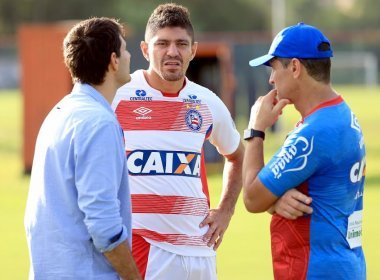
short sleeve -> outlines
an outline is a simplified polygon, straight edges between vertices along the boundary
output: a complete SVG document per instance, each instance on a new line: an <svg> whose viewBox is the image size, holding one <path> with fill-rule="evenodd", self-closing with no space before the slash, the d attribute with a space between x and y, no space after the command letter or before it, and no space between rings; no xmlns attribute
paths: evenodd
<svg viewBox="0 0 380 280"><path fill-rule="evenodd" d="M307 133L307 130L302 133L297 132L289 135L284 144L272 158L266 166L262 169L258 175L260 180L272 193L278 197L282 195L288 190L298 186L305 181L314 173L319 169L323 158L318 152L319 141L320 141L318 134Z"/></svg>
<svg viewBox="0 0 380 280"><path fill-rule="evenodd" d="M209 139L210 143L214 145L220 154L225 155L231 154L236 151L239 145L240 141L240 135L236 128L235 124L233 120L229 111L223 102L215 95L213 96L215 97L210 105L210 107L213 117L213 125L211 133Z"/></svg>

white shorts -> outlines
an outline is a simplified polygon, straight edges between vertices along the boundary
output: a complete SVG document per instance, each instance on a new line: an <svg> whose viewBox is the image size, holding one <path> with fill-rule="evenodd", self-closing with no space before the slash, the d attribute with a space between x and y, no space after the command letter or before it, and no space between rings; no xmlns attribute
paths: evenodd
<svg viewBox="0 0 380 280"><path fill-rule="evenodd" d="M171 253L148 243L146 243L143 250L145 253L142 252L140 247L133 253L140 271L145 280L217 280L216 263L216 256L206 257L202 257L184 256ZM136 252L139 256L135 256ZM146 260L142 260L143 257Z"/></svg>

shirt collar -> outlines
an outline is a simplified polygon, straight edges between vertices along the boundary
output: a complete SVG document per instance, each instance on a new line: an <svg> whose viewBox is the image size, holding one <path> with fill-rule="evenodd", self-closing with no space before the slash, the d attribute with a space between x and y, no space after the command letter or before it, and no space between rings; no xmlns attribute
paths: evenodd
<svg viewBox="0 0 380 280"><path fill-rule="evenodd" d="M106 109L110 112L113 113L112 109L110 105L103 95L92 86L88 84L84 84L76 82L74 85L72 92L72 94L84 94L91 97L92 98L98 102Z"/></svg>
<svg viewBox="0 0 380 280"><path fill-rule="evenodd" d="M332 106L337 105L343 102L344 102L344 100L342 96L340 95L333 99L322 103L318 105L314 108L305 116L299 121L297 122L296 127L304 123L305 118L306 118L318 110L323 108Z"/></svg>

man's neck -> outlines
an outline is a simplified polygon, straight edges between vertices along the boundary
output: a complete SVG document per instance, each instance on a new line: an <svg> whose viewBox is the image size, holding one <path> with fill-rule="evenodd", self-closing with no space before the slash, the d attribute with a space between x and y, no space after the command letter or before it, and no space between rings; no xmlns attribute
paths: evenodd
<svg viewBox="0 0 380 280"><path fill-rule="evenodd" d="M301 94L302 98L298 104L294 104L296 108L300 113L302 117L307 116L313 110L321 104L331 100L337 97L338 95L331 86L330 84L326 84L321 86L308 88L309 89L303 89Z"/></svg>
<svg viewBox="0 0 380 280"><path fill-rule="evenodd" d="M185 77L177 81L167 81L163 79L152 70L143 70L144 76L148 84L153 88L160 91L165 93L168 94L178 95L178 92L183 88L185 80Z"/></svg>
<svg viewBox="0 0 380 280"><path fill-rule="evenodd" d="M92 85L98 92L102 94L104 98L108 101L109 104L112 104L112 102L115 96L117 88L114 86L110 85L106 82L100 85Z"/></svg>

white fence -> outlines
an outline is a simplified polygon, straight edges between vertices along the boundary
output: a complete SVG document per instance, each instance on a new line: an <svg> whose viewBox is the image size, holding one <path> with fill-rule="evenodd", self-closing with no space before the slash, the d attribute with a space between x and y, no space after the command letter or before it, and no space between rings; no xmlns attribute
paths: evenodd
<svg viewBox="0 0 380 280"><path fill-rule="evenodd" d="M363 84L367 86L376 86L378 83L378 60L376 56L371 52L356 52L334 52L334 56L332 59L332 76L334 81L334 76L342 80L346 80L346 83L350 83L350 82Z"/></svg>

